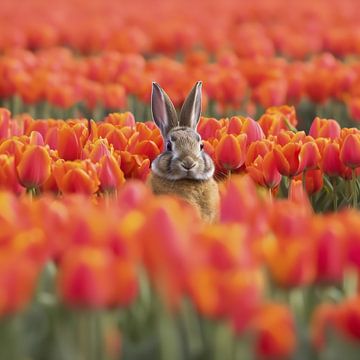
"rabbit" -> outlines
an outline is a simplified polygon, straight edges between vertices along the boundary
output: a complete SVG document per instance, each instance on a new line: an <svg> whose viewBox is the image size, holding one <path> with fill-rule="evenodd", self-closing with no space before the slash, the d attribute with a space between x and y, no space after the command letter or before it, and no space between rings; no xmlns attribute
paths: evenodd
<svg viewBox="0 0 360 360"><path fill-rule="evenodd" d="M219 197L218 183L213 178L215 167L211 157L204 151L200 135L196 131L201 112L201 96L202 82L198 81L185 100L178 117L175 107L166 93L157 83L152 82L151 111L153 121L160 130L164 141L164 152L152 161L149 182L154 194L173 194L180 197L192 205L198 212L201 218L206 222L214 222L218 219Z"/></svg>

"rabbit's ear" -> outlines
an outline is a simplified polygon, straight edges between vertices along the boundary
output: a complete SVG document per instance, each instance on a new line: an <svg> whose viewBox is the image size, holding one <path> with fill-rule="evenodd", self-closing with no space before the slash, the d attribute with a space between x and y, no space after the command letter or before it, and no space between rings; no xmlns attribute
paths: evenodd
<svg viewBox="0 0 360 360"><path fill-rule="evenodd" d="M178 119L176 111L174 106L167 94L164 91L156 82L152 82L151 107L151 111L153 120L160 130L165 139L170 130L178 125Z"/></svg>
<svg viewBox="0 0 360 360"><path fill-rule="evenodd" d="M179 121L180 126L186 126L191 128L195 130L201 114L201 106L202 98L201 100L202 82L198 81L193 88L185 100L180 112Z"/></svg>

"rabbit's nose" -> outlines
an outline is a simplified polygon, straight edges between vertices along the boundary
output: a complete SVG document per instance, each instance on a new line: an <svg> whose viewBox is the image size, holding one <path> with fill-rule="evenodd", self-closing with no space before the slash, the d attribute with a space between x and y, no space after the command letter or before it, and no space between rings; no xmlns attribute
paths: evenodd
<svg viewBox="0 0 360 360"><path fill-rule="evenodd" d="M182 167L187 170L189 170L193 168L194 166L195 168L196 163L189 157L186 158L185 157L181 163Z"/></svg>

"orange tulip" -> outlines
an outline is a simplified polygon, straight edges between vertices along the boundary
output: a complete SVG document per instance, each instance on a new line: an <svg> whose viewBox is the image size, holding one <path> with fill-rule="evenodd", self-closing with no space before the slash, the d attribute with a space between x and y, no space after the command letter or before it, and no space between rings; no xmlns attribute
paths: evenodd
<svg viewBox="0 0 360 360"><path fill-rule="evenodd" d="M78 137L74 129L67 125L63 125L57 132L57 148L59 157L65 160L73 160L80 159L81 152L82 148Z"/></svg>
<svg viewBox="0 0 360 360"><path fill-rule="evenodd" d="M307 193L307 194L311 195L316 193L320 191L323 187L323 174L321 170L317 169L312 169L314 170L310 170L306 171L305 178L305 186Z"/></svg>
<svg viewBox="0 0 360 360"><path fill-rule="evenodd" d="M340 151L340 159L344 165L349 167L353 169L359 167L360 165L360 135L356 134L348 134L345 138L341 146Z"/></svg>
<svg viewBox="0 0 360 360"><path fill-rule="evenodd" d="M51 169L51 160L50 156L48 152L44 147L33 145L29 145L24 152L17 166L17 171L20 183L27 188L38 187L42 185L49 178Z"/></svg>
<svg viewBox="0 0 360 360"><path fill-rule="evenodd" d="M150 161L152 161L160 154L160 150L156 144L153 141L145 140L144 141L138 142L134 148L134 153L136 154L143 155L149 158Z"/></svg>
<svg viewBox="0 0 360 360"><path fill-rule="evenodd" d="M117 190L120 186L124 184L125 180L124 174L120 168L119 164L116 160L112 155L106 155L101 158L99 162L98 173L98 177L100 181L100 189L103 191L112 191Z"/></svg>
<svg viewBox="0 0 360 360"><path fill-rule="evenodd" d="M215 149L215 156L216 162L220 168L229 171L238 169L244 164L246 155L246 145L247 137L244 133L236 137L232 134L223 135Z"/></svg>
<svg viewBox="0 0 360 360"><path fill-rule="evenodd" d="M13 156L9 156L1 154L0 157L0 189L11 191L16 194L21 193L24 189L20 184L18 178L16 170L15 161Z"/></svg>
<svg viewBox="0 0 360 360"><path fill-rule="evenodd" d="M59 160L54 164L53 173L54 177L59 190L64 193L71 193L78 192L88 194L90 195L96 193L99 188L99 180L96 171L95 165L90 162L89 160L73 162L66 162Z"/></svg>
<svg viewBox="0 0 360 360"><path fill-rule="evenodd" d="M248 166L252 164L258 156L264 158L265 156L270 150L272 148L272 144L267 140L264 140L260 141L256 141L251 143L248 148L246 154L246 158L245 165Z"/></svg>
<svg viewBox="0 0 360 360"><path fill-rule="evenodd" d="M108 140L109 144L113 145L115 150L122 150L126 149L128 142L129 141L122 131L119 129L113 129L107 134L106 135L106 139Z"/></svg>
<svg viewBox="0 0 360 360"><path fill-rule="evenodd" d="M129 112L116 113L112 113L107 116L104 120L105 123L109 123L118 126L123 127L127 126L128 127L134 127L136 124L134 116L131 112L127 111Z"/></svg>
<svg viewBox="0 0 360 360"><path fill-rule="evenodd" d="M110 147L106 139L98 139L93 142L94 143L89 142L84 148L82 157L85 159L89 159L94 163L99 162L102 157L106 156L110 156Z"/></svg>
<svg viewBox="0 0 360 360"><path fill-rule="evenodd" d="M282 305L273 303L269 303L262 306L257 315L253 321L253 325L255 332L255 349L256 353L259 358L280 359L290 358L295 350L296 344L296 337L295 322L289 309Z"/></svg>
<svg viewBox="0 0 360 360"><path fill-rule="evenodd" d="M279 145L274 148L274 156L277 166L278 170L282 175L291 177L297 175L302 170L299 167L300 161L299 157L301 149L301 145L296 143L291 142L283 147L279 146Z"/></svg>
<svg viewBox="0 0 360 360"><path fill-rule="evenodd" d="M10 133L10 118L11 114L10 111L4 108L0 108L0 141L9 137Z"/></svg>
<svg viewBox="0 0 360 360"><path fill-rule="evenodd" d="M39 273L39 266L32 261L29 256L24 256L18 253L6 252L2 251L0 258L0 315L7 315L16 313L23 310L30 302L36 288L36 284Z"/></svg>
<svg viewBox="0 0 360 360"><path fill-rule="evenodd" d="M338 122L332 119L322 119L318 117L316 117L313 121L312 123L308 134L314 138L321 138L319 137L329 138L333 140L339 138L340 134L341 128Z"/></svg>
<svg viewBox="0 0 360 360"><path fill-rule="evenodd" d="M24 151L25 146L23 142L22 142L17 138L11 138L4 141L0 144L0 154L14 155L15 161L17 164L20 160Z"/></svg>
<svg viewBox="0 0 360 360"><path fill-rule="evenodd" d="M207 140L218 137L217 136L217 132L222 128L221 123L217 120L213 118L206 118L202 117L199 122L198 127L197 125L197 130L202 138L205 140Z"/></svg>
<svg viewBox="0 0 360 360"><path fill-rule="evenodd" d="M265 186L271 189L277 187L280 183L281 179L281 175L277 169L276 162L274 157L274 153L271 151L266 154L263 158L259 156L255 159L254 163L248 166L247 166L246 170L255 181L261 185Z"/></svg>
<svg viewBox="0 0 360 360"><path fill-rule="evenodd" d="M138 293L138 282L137 267L136 263L132 260L124 260L115 258L114 267L113 277L114 281L113 292L113 302L115 306L126 306L130 304L136 297Z"/></svg>
<svg viewBox="0 0 360 360"><path fill-rule="evenodd" d="M238 116L234 116L230 118L228 125L227 132L228 134L232 134L236 136L242 133L243 122L243 118L237 117Z"/></svg>

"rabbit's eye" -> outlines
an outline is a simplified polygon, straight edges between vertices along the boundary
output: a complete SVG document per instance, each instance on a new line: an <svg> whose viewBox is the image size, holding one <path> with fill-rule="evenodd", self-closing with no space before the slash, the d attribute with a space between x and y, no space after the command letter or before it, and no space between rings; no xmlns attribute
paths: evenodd
<svg viewBox="0 0 360 360"><path fill-rule="evenodd" d="M167 141L166 146L167 151L172 151L172 143L169 141Z"/></svg>
<svg viewBox="0 0 360 360"><path fill-rule="evenodd" d="M202 142L200 145L200 150L203 150L204 146L204 144Z"/></svg>

